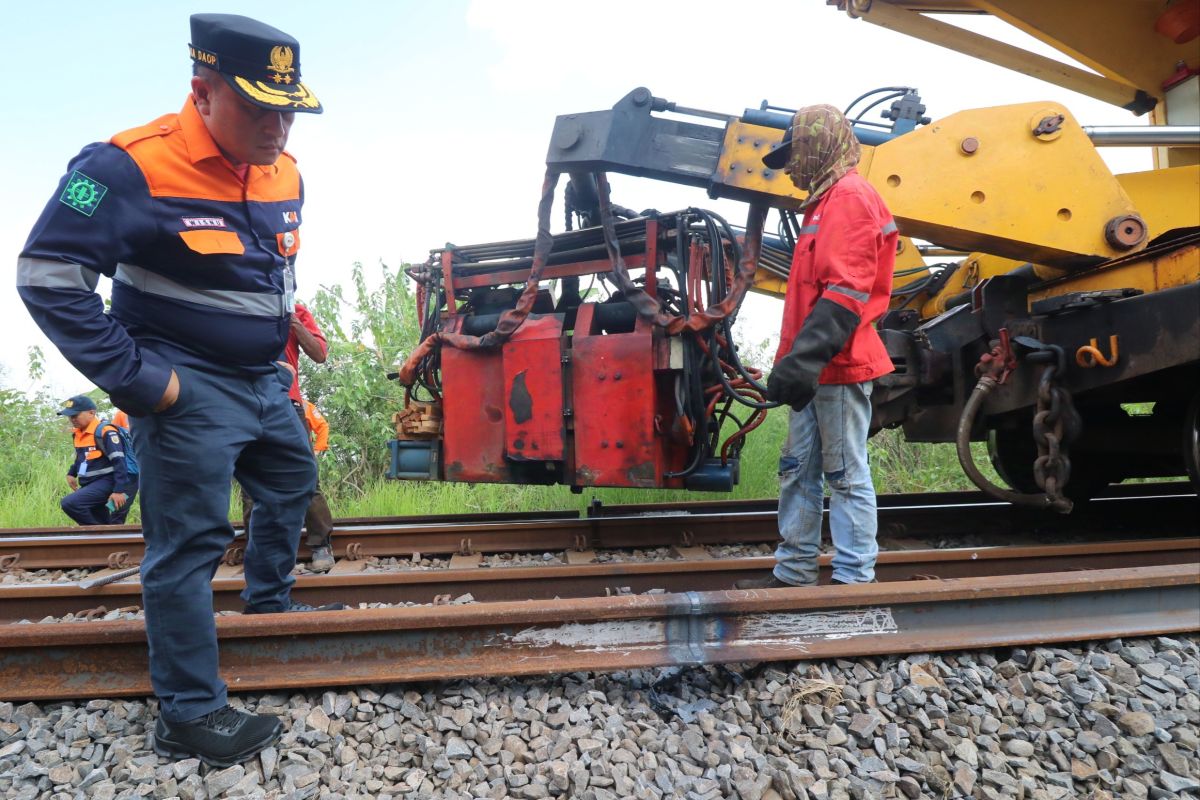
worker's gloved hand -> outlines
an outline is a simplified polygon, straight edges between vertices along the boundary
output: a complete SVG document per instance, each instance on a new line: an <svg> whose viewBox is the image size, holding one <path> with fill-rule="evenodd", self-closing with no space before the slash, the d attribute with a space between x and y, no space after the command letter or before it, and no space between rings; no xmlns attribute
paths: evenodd
<svg viewBox="0 0 1200 800"><path fill-rule="evenodd" d="M767 383L767 400L789 405L796 411L801 411L811 402L817 391L819 375L824 368L844 347L859 324L860 316L832 300L822 297L817 302L795 338L790 352L774 366Z"/></svg>
<svg viewBox="0 0 1200 800"><path fill-rule="evenodd" d="M816 371L810 371L800 359L793 359L790 354L775 365L768 379L767 390L767 400L790 406L797 412L802 410L811 402L818 388L819 366Z"/></svg>

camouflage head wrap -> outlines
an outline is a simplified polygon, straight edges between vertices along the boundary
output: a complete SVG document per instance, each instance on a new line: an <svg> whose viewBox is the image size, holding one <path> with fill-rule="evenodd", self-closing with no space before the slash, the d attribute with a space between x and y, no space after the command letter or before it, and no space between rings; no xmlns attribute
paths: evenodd
<svg viewBox="0 0 1200 800"><path fill-rule="evenodd" d="M795 113L792 125L792 144L790 157L784 169L798 188L810 192L800 207L806 207L814 202L840 178L857 165L860 157L860 147L851 127L841 111L830 105L821 104L802 108Z"/></svg>

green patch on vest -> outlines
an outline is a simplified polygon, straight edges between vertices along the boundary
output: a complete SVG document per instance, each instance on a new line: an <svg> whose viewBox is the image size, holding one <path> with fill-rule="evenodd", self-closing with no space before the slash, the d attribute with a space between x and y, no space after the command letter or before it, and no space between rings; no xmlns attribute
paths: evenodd
<svg viewBox="0 0 1200 800"><path fill-rule="evenodd" d="M93 215L96 209L105 196L108 190L106 186L78 171L73 171L62 194L59 199L62 203L89 217Z"/></svg>

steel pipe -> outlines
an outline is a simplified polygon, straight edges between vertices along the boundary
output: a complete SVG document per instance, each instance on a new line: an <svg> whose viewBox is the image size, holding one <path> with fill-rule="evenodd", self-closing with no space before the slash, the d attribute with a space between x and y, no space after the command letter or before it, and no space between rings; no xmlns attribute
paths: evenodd
<svg viewBox="0 0 1200 800"><path fill-rule="evenodd" d="M1164 125L1160 126L1082 126L1083 130L1097 147L1179 146L1184 147L1200 147L1200 126L1177 126Z"/></svg>

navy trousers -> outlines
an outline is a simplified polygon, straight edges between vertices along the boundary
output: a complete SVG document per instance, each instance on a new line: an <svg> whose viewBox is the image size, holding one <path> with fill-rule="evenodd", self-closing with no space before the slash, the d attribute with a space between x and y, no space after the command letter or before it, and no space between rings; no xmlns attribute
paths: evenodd
<svg viewBox="0 0 1200 800"><path fill-rule="evenodd" d="M88 482L64 497L60 502L61 509L73 520L80 525L98 525L109 524L111 516L106 506L109 496L113 493L114 481L111 475L105 475Z"/></svg>
<svg viewBox="0 0 1200 800"><path fill-rule="evenodd" d="M234 532L228 518L231 482L235 477L256 499L251 515L253 535L246 544L244 604L260 611L278 611L288 607L300 529L316 480L315 464L286 391L292 376L281 369L276 375L245 376L175 367L181 388L176 404L162 413L132 419L131 432L141 467L142 523L146 547L141 573L152 684L165 720L176 722L194 719L226 705L226 686L218 674L218 654L211 581Z"/></svg>
<svg viewBox="0 0 1200 800"><path fill-rule="evenodd" d="M108 498L114 491L114 479L110 476L104 476L90 482L63 498L60 504L63 511L76 522L81 525L123 524L128 516L138 492L137 486L126 490L126 503L118 509L110 513L107 507ZM136 483L136 475L130 481Z"/></svg>

